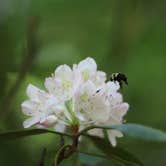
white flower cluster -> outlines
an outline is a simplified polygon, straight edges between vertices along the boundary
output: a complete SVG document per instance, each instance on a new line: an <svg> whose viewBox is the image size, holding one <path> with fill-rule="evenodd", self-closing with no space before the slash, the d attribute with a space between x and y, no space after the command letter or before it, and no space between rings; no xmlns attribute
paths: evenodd
<svg viewBox="0 0 166 166"><path fill-rule="evenodd" d="M27 93L29 100L22 102L22 110L25 115L30 116L24 123L24 127L27 128L33 125L40 127L54 127L56 131L60 131L63 132L67 126L72 126L77 125L81 129L91 125L117 125L123 123L123 117L126 113L129 107L128 104L123 102L122 95L118 91L120 87L118 82L112 82L110 81L106 82L106 75L103 71L98 71L96 63L93 58L87 58L78 64L74 64L72 69L67 65L62 65L57 68L50 78L46 78L45 83L46 91L41 90L33 85L28 85L27 89ZM114 147L116 144L116 137L121 137L123 136L121 132L116 130L107 130L108 136L111 143ZM93 129L88 132L92 134L103 137L103 133L101 129Z"/></svg>

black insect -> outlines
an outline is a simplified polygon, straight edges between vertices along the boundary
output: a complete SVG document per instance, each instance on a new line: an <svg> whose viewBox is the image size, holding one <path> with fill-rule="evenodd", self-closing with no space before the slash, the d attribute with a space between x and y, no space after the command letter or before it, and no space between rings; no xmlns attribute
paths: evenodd
<svg viewBox="0 0 166 166"><path fill-rule="evenodd" d="M128 83L126 75L121 73L113 73L110 78L110 80L116 82L114 81L118 81L120 85L121 89L123 86L123 82L128 85Z"/></svg>

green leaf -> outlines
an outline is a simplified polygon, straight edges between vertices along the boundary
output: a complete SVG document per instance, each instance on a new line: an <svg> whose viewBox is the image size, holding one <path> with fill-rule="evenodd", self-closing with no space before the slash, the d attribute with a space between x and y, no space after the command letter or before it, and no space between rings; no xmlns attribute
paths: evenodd
<svg viewBox="0 0 166 166"><path fill-rule="evenodd" d="M88 136L89 140L90 138L91 140L96 146L97 147L105 154L108 159L115 160L117 162L119 162L126 165L127 166L143 166L143 164L132 154L131 154L127 151L119 147L112 147L108 141L104 139L98 137L92 136Z"/></svg>
<svg viewBox="0 0 166 166"><path fill-rule="evenodd" d="M79 161L83 164L96 164L100 162L104 159L106 159L106 157L102 155L95 154L84 152L80 152L79 150L79 154L78 158L79 156Z"/></svg>
<svg viewBox="0 0 166 166"><path fill-rule="evenodd" d="M49 130L43 129L33 129L29 130L24 130L16 131L12 131L1 133L0 134L0 140L8 140L13 139L20 138L28 136L43 134L46 134L50 133L59 135L70 136L69 134L57 132Z"/></svg>
<svg viewBox="0 0 166 166"><path fill-rule="evenodd" d="M166 132L164 132L160 130L145 126L142 125L129 123L130 124L124 124L116 126L112 126L111 128L114 128L120 131L126 135L127 136L128 136L139 139L143 140L154 141L162 142L166 142Z"/></svg>

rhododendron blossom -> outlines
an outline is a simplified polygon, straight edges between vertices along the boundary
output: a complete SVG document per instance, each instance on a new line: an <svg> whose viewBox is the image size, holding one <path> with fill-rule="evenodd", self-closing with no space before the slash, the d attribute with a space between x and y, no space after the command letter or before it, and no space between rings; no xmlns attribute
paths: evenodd
<svg viewBox="0 0 166 166"><path fill-rule="evenodd" d="M126 113L129 107L128 104L123 102L123 97L118 91L120 87L119 82L106 81L106 73L102 71L98 71L96 62L91 58L87 58L78 64L74 64L72 68L67 65L62 65L57 68L51 77L46 78L45 85L46 91L41 90L38 88L30 84L27 89L27 94L30 99L22 103L22 110L25 115L30 116L24 123L24 127L27 128L35 124L38 127L46 127L44 128L52 127L59 131L64 131L66 127L78 126L79 129L83 129L88 126L95 125L101 126L108 125L118 125L123 123L123 117ZM113 146L117 145L116 144L116 137L121 137L123 136L121 132L117 130L109 129L107 132L110 141ZM104 136L102 129L93 129L88 132L91 134L102 137Z"/></svg>

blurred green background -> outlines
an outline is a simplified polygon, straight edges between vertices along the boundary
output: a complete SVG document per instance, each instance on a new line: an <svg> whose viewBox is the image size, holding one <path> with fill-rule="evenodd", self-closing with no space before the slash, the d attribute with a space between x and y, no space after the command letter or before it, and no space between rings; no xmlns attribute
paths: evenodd
<svg viewBox="0 0 166 166"><path fill-rule="evenodd" d="M129 82L129 86L123 88L124 99L131 105L125 120L132 122L140 123L164 130L166 131L166 92L165 88L166 82L166 1L160 0L125 0L78 0L33 0L0 0L0 100L0 130L5 131L10 130L23 129L22 122L26 118L21 112L20 103L26 99L26 86L31 83L43 88L43 84L45 77L50 75L59 64L70 64L77 63L88 56L93 57L97 62L98 68L105 71L110 75L114 72L121 72L127 74ZM54 156L59 143L59 138L51 135L40 135L17 140L0 142L0 166L14 165L29 166L38 165L43 148L46 147L48 152L47 159L47 165L51 165ZM147 143L123 138L118 140L119 144L137 156L148 166L166 166L166 144L152 143ZM110 165L108 161L94 160L91 165ZM61 165L80 165L72 158ZM90 165L86 163L86 157L82 156L84 165ZM86 149L91 147L90 142Z"/></svg>

